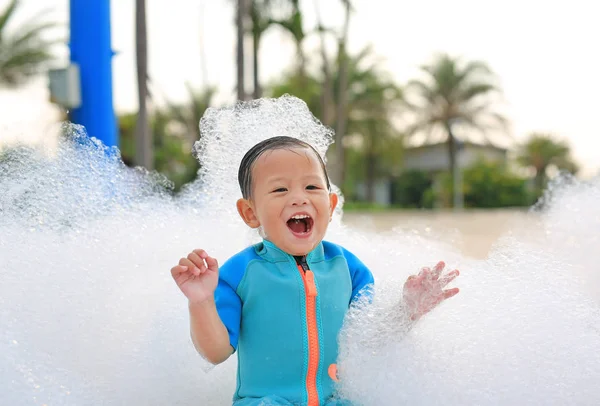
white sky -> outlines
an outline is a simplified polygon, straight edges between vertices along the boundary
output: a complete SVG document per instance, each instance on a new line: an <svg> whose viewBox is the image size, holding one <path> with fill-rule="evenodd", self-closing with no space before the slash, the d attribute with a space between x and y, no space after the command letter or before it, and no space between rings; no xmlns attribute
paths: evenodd
<svg viewBox="0 0 600 406"><path fill-rule="evenodd" d="M568 140L572 145L575 157L584 169L583 175L588 176L600 170L600 110L597 101L600 93L600 48L597 43L600 38L600 26L597 22L600 4L591 0L550 1L530 0L506 0L502 2L467 0L424 0L405 2L385 0L355 0L356 11L351 21L350 48L355 51L371 43L376 53L383 58L383 67L401 84L416 76L419 65L428 61L433 54L440 51L484 61L499 75L516 140L533 131L548 131ZM235 99L235 34L233 0L147 0L147 18L149 41L149 71L158 91L173 100L186 99L186 81L198 87L202 85L201 43L203 38L209 82L222 90L218 101L228 103ZM112 26L113 48L117 53L113 65L114 104L118 111L134 111L136 107L134 0L112 0ZM266 35L261 48L261 77L263 82L276 78L293 60L295 51L291 40L277 28ZM23 0L21 16L29 16L45 6L55 8L51 16L68 25L68 0ZM318 0L326 25L340 26L344 18L338 0ZM28 103L13 103L13 110L21 108L31 111L31 105L45 106L47 96L38 85L19 92L20 100L28 95L36 99ZM304 0L302 4L306 14L306 28L314 27L314 1ZM15 93L2 92L0 96L3 111ZM1 127L7 129L6 118L20 116L12 113L0 116ZM314 37L307 42L307 50L315 49L318 39ZM66 46L59 50L64 63L68 58ZM9 0L0 0L0 7L4 7Z"/></svg>

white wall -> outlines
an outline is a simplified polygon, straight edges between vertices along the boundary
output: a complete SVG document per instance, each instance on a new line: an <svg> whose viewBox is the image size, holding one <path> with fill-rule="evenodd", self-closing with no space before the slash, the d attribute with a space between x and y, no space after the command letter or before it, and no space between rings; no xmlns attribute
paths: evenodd
<svg viewBox="0 0 600 406"><path fill-rule="evenodd" d="M375 203L383 205L388 205L391 201L391 192L390 181L386 179L381 179L376 182L374 186L374 193ZM366 184L361 183L356 185L356 194L359 199L364 201L368 198L366 197L367 191Z"/></svg>
<svg viewBox="0 0 600 406"><path fill-rule="evenodd" d="M432 171L447 170L449 167L449 161L446 144L436 144L434 145L406 150L404 158L404 169L415 169L427 171ZM485 157L487 160L496 161L506 161L506 151L490 146L482 146L470 144L465 144L461 150L457 161L458 165L462 168L470 166L481 156Z"/></svg>

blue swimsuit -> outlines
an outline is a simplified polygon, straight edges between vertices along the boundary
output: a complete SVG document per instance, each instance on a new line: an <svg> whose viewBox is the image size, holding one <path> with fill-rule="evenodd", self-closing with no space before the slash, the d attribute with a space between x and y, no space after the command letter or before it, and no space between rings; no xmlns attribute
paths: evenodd
<svg viewBox="0 0 600 406"><path fill-rule="evenodd" d="M334 393L335 365L337 357L337 339L349 306L363 288L374 282L371 272L357 257L340 246L323 241L304 258L296 258L281 250L267 239L238 253L221 266L218 286L215 292L217 311L228 331L231 345L238 353L237 385L233 400L235 406L260 405L325 405Z"/></svg>

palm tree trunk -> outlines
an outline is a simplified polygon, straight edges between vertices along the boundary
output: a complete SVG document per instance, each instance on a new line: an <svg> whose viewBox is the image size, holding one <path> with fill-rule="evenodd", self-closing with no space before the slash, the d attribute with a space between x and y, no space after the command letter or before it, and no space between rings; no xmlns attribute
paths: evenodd
<svg viewBox="0 0 600 406"><path fill-rule="evenodd" d="M377 158L375 152L369 151L366 157L366 195L368 203L374 203L375 199L375 186L376 178L375 180L376 168L376 160Z"/></svg>
<svg viewBox="0 0 600 406"><path fill-rule="evenodd" d="M290 0L293 10L291 18L292 24L292 32L296 45L298 66L297 68L301 86L306 85L306 57L302 47L305 36L302 25L303 17L299 4L299 0Z"/></svg>
<svg viewBox="0 0 600 406"><path fill-rule="evenodd" d="M350 14L350 2L347 0L344 27L342 36L339 41L338 51L339 65L339 79L338 100L336 116L336 120L335 143L336 147L334 175L334 181L341 189L345 179L345 153L343 145L343 139L345 135L347 123L347 103L348 61L346 50L346 46L348 35L348 30Z"/></svg>
<svg viewBox="0 0 600 406"><path fill-rule="evenodd" d="M298 71L298 72L301 82L299 82L303 85L306 84L307 75L306 74L306 57L302 48L303 40L304 39L299 39L296 44L297 48Z"/></svg>
<svg viewBox="0 0 600 406"><path fill-rule="evenodd" d="M244 74L245 76L244 67L244 32L245 34L244 24L246 13L246 0L237 0L237 13L236 17L237 37L237 57L236 55L237 63L237 96L238 100L245 100L245 93Z"/></svg>
<svg viewBox="0 0 600 406"><path fill-rule="evenodd" d="M540 168L536 168L536 172L534 182L535 182L535 186L537 190L538 191L535 192L540 193L543 191L545 186L546 180L545 171L546 173L546 168L545 166Z"/></svg>
<svg viewBox="0 0 600 406"><path fill-rule="evenodd" d="M454 207L455 198L454 200L455 192L456 180L456 150L457 144L450 123L446 123L446 128L448 135L448 139L447 144L448 148L449 168L451 179L451 195L452 207Z"/></svg>
<svg viewBox="0 0 600 406"><path fill-rule="evenodd" d="M456 149L454 136L450 124L446 124L446 129L448 133L448 138L447 142L449 163L449 169L452 177L453 176L456 163L456 153L455 155Z"/></svg>
<svg viewBox="0 0 600 406"><path fill-rule="evenodd" d="M147 46L146 23L145 0L136 0L136 58L137 66L138 100L139 106L136 127L136 164L144 167L152 171L154 162L153 155L153 142L148 121L147 103L148 91L147 85L148 81L147 64Z"/></svg>
<svg viewBox="0 0 600 406"><path fill-rule="evenodd" d="M333 84L332 77L326 51L325 35L318 4L319 0L314 0L314 3L317 21L319 29L321 46L320 48L322 60L323 81L323 85L321 97L322 121L324 125L330 127L332 124L334 115L332 110L334 106Z"/></svg>
<svg viewBox="0 0 600 406"><path fill-rule="evenodd" d="M255 22L253 20L253 83L253 99L259 99L262 95L262 90L260 85L259 76L259 56L260 34L258 28L254 26Z"/></svg>

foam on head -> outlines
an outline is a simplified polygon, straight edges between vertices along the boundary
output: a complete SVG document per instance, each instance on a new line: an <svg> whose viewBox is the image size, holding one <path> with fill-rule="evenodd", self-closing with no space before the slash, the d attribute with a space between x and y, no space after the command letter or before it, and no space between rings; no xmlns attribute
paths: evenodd
<svg viewBox="0 0 600 406"><path fill-rule="evenodd" d="M320 123L311 113L304 102L291 96L284 96L278 99L263 99L240 103L234 106L220 109L212 108L207 110L200 123L201 139L194 144L194 153L201 165L199 173L201 180L187 189L183 200L192 199L197 200L209 207L216 207L220 212L227 211L233 216L235 212L235 202L240 195L237 177L239 165L247 151L263 140L277 136L287 136L299 139L311 145L325 160L325 153L333 141L333 134L331 130Z"/></svg>
<svg viewBox="0 0 600 406"><path fill-rule="evenodd" d="M235 386L235 357L208 372L190 342L186 301L172 280L168 270L193 248L204 248L221 262L257 239L238 217L234 202L241 196L236 177L241 157L255 143L275 135L290 135L311 143L323 157L331 141L331 131L319 124L300 100L288 97L208 110L201 124L202 138L194 148L202 166L199 180L187 186L181 195L173 195L165 178L123 165L115 152L85 138L76 126L71 137L61 140L54 156L23 148L5 153L0 164L0 390L5 404L228 404ZM429 404L594 404L600 402L600 289L599 215L600 179L588 183L560 182L553 185L543 212L532 212L525 224L515 224L484 262L463 257L452 247L428 235L399 230L378 234L346 228L337 222L332 222L326 238L350 248L372 269L376 279L376 301L364 311L352 311L340 341L342 394L366 405ZM462 271L455 283L462 292L423 318L408 334L395 312L406 276L441 259Z"/></svg>

